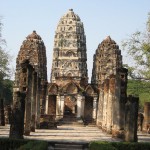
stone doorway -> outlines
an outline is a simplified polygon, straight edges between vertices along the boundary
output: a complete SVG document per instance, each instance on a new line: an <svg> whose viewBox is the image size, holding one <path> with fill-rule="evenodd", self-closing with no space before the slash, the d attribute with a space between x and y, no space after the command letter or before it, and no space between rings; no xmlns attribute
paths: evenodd
<svg viewBox="0 0 150 150"><path fill-rule="evenodd" d="M48 114L51 115L56 115L56 95L49 95L48 100Z"/></svg>
<svg viewBox="0 0 150 150"><path fill-rule="evenodd" d="M93 97L89 96L86 96L85 99L85 106L84 113L84 117L87 122L92 122L93 118Z"/></svg>
<svg viewBox="0 0 150 150"><path fill-rule="evenodd" d="M67 96L65 97L64 106L64 117L76 117L77 109L76 98L73 96Z"/></svg>

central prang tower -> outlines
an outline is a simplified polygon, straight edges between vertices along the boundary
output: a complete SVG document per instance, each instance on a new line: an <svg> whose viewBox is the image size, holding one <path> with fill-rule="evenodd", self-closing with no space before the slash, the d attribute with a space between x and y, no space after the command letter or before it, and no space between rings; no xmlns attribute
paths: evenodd
<svg viewBox="0 0 150 150"><path fill-rule="evenodd" d="M60 20L57 27L55 34L54 43L53 58L51 76L51 83L55 83L59 85L66 84L67 80L69 79L73 81L74 81L82 86L88 83L88 76L87 65L86 60L87 62L86 45L86 36L85 36L83 24L80 19L78 15L73 12L73 9L69 9L69 10Z"/></svg>

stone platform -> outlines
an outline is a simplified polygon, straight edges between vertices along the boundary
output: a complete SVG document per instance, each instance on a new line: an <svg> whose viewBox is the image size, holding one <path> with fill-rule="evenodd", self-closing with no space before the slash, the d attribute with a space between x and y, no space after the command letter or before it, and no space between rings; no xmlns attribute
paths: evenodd
<svg viewBox="0 0 150 150"><path fill-rule="evenodd" d="M70 126L64 125L62 126L58 126L58 128L54 130L55 129L50 130L46 129L36 129L36 132L31 132L31 135L29 136L24 136L25 139L30 139L45 140L51 142L56 142L54 141L61 142L80 142L87 143L91 141L101 141L118 142L122 140L118 139L112 138L110 134L107 134L96 127L90 127L86 126L84 127L74 126ZM138 135L138 142L149 142L150 140L150 134L145 133L145 134L139 132ZM5 126L0 126L0 137L9 137L9 126L7 125Z"/></svg>

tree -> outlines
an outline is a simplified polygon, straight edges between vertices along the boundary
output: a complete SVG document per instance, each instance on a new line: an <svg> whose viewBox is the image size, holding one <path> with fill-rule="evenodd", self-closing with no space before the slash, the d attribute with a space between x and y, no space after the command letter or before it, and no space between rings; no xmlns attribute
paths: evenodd
<svg viewBox="0 0 150 150"><path fill-rule="evenodd" d="M2 37L2 27L3 25L1 21L1 17L0 19L0 98L4 98L5 102L6 103L8 104L12 99L12 87L13 83L12 81L8 79L10 71L9 64L9 60L10 56L9 56L8 52L5 51L4 48L6 46L6 42Z"/></svg>
<svg viewBox="0 0 150 150"><path fill-rule="evenodd" d="M4 79L3 82L3 91L4 101L4 105L10 105L11 101L12 103L13 95L13 81L9 79Z"/></svg>
<svg viewBox="0 0 150 150"><path fill-rule="evenodd" d="M128 54L133 57L134 60L136 65L129 68L131 72L130 72L134 78L141 79L150 80L150 13L148 13L148 19L146 24L146 28L145 31L137 31L130 36L129 39L124 40L122 45L123 47L123 49L127 50Z"/></svg>
<svg viewBox="0 0 150 150"><path fill-rule="evenodd" d="M141 110L143 110L144 103L148 101L150 101L150 82L145 81L143 80L129 79L128 82L127 89L127 93L128 95L132 95L138 97L139 97L140 100L139 105Z"/></svg>
<svg viewBox="0 0 150 150"><path fill-rule="evenodd" d="M2 28L3 24L1 22L1 17L0 19L0 79L1 81L4 77L8 77L9 75L10 70L9 67L9 56L8 51L7 53L4 49L4 46L6 46L6 42L2 37Z"/></svg>

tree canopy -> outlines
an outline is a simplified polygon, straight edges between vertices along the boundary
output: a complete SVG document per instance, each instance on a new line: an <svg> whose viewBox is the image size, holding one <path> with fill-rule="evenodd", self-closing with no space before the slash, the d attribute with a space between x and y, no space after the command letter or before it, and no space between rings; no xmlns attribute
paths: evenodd
<svg viewBox="0 0 150 150"><path fill-rule="evenodd" d="M10 56L9 56L8 52L5 51L6 42L2 37L2 27L3 25L1 21L1 17L0 19L0 98L4 98L4 103L7 104L11 102L12 98L12 92L13 82L9 79L8 79L10 71L9 64L9 60Z"/></svg>
<svg viewBox="0 0 150 150"><path fill-rule="evenodd" d="M127 50L128 54L132 57L133 57L135 64L135 66L129 67L129 72L131 76L132 77L141 79L150 80L150 13L148 13L148 17L145 30L143 31L137 31L131 35L130 35L128 39L124 40L122 45L125 50Z"/></svg>
<svg viewBox="0 0 150 150"><path fill-rule="evenodd" d="M3 24L1 22L1 17L0 20L0 79L1 81L4 77L9 76L10 69L9 66L9 57L10 57L8 53L8 51L7 53L4 49L4 46L6 46L6 42L2 37L2 28Z"/></svg>
<svg viewBox="0 0 150 150"><path fill-rule="evenodd" d="M130 79L128 81L127 89L127 93L128 95L132 95L136 97L139 97L140 101L139 100L140 109L143 110L144 103L150 101L150 82L142 80Z"/></svg>

